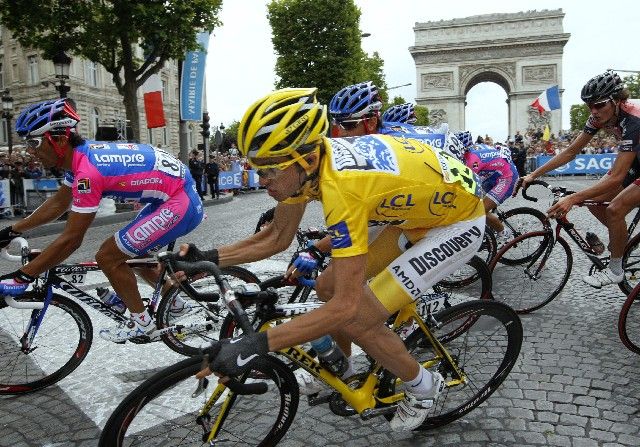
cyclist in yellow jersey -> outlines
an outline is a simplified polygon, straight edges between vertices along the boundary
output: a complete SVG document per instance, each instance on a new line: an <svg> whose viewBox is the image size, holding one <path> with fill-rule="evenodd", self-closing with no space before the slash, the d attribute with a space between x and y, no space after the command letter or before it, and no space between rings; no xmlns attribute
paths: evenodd
<svg viewBox="0 0 640 447"><path fill-rule="evenodd" d="M413 430L423 422L444 384L442 375L424 370L408 352L399 336L384 325L389 316L418 297L423 291L458 268L474 255L481 244L485 219L480 187L471 171L452 157L437 151L420 141L383 135L330 139L324 136L328 126L325 107L316 102L316 88L278 90L255 102L244 115L238 130L238 147L257 170L261 183L272 197L287 204L276 211L273 223L261 232L235 244L201 252L192 245L182 247L181 252L187 260L209 259L222 266L266 258L291 242L308 201L316 199L322 202L327 226L332 234L333 296L320 308L265 332L243 336L220 345L220 350L209 367L197 374L202 377L213 372L234 377L242 372L251 358L318 338L328 333L342 333L405 382L405 395L391 423L393 430Z"/></svg>

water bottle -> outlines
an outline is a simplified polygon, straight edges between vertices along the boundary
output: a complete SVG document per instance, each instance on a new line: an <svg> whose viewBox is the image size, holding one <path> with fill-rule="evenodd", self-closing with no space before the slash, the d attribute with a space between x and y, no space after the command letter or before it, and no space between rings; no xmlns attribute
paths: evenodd
<svg viewBox="0 0 640 447"><path fill-rule="evenodd" d="M321 365L337 376L341 376L348 368L348 362L346 357L340 348L336 343L328 334L315 340L311 341L311 345L317 354Z"/></svg>
<svg viewBox="0 0 640 447"><path fill-rule="evenodd" d="M586 241L597 255L599 255L603 253L605 249L604 245L596 234L591 232L587 232L586 235L585 239Z"/></svg>
<svg viewBox="0 0 640 447"><path fill-rule="evenodd" d="M99 299L106 305L111 307L115 311L123 315L127 308L123 301L120 299L116 293L107 288L99 287L96 290Z"/></svg>

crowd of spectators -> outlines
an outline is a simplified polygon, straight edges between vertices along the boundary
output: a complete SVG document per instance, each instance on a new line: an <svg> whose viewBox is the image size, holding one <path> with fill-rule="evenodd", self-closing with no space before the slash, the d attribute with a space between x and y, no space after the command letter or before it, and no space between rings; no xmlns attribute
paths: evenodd
<svg viewBox="0 0 640 447"><path fill-rule="evenodd" d="M20 150L15 150L10 154L7 152L0 152L0 179L8 179L6 178L19 179L21 178L26 179L55 178L63 177L63 172L56 169L50 170L46 169L32 156Z"/></svg>

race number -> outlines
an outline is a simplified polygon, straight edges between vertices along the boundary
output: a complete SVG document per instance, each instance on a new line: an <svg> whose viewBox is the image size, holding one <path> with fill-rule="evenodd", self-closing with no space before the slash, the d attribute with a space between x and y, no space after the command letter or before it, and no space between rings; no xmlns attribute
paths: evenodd
<svg viewBox="0 0 640 447"><path fill-rule="evenodd" d="M75 273L66 275L67 281L73 284L84 284L86 275L83 273Z"/></svg>
<svg viewBox="0 0 640 447"><path fill-rule="evenodd" d="M160 171L164 173L173 177L184 178L185 174L185 168L183 164L177 159L172 155L163 151L155 151L156 158L154 168L154 170Z"/></svg>

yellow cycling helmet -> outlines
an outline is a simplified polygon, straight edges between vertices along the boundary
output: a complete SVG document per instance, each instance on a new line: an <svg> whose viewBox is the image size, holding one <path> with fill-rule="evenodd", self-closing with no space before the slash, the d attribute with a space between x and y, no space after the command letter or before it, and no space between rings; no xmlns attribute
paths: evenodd
<svg viewBox="0 0 640 447"><path fill-rule="evenodd" d="M286 156L299 157L303 151L301 147L318 141L327 132L328 126L326 106L321 105L316 98L317 88L287 88L272 92L252 105L243 116L238 129L238 147L242 154L251 159Z"/></svg>

